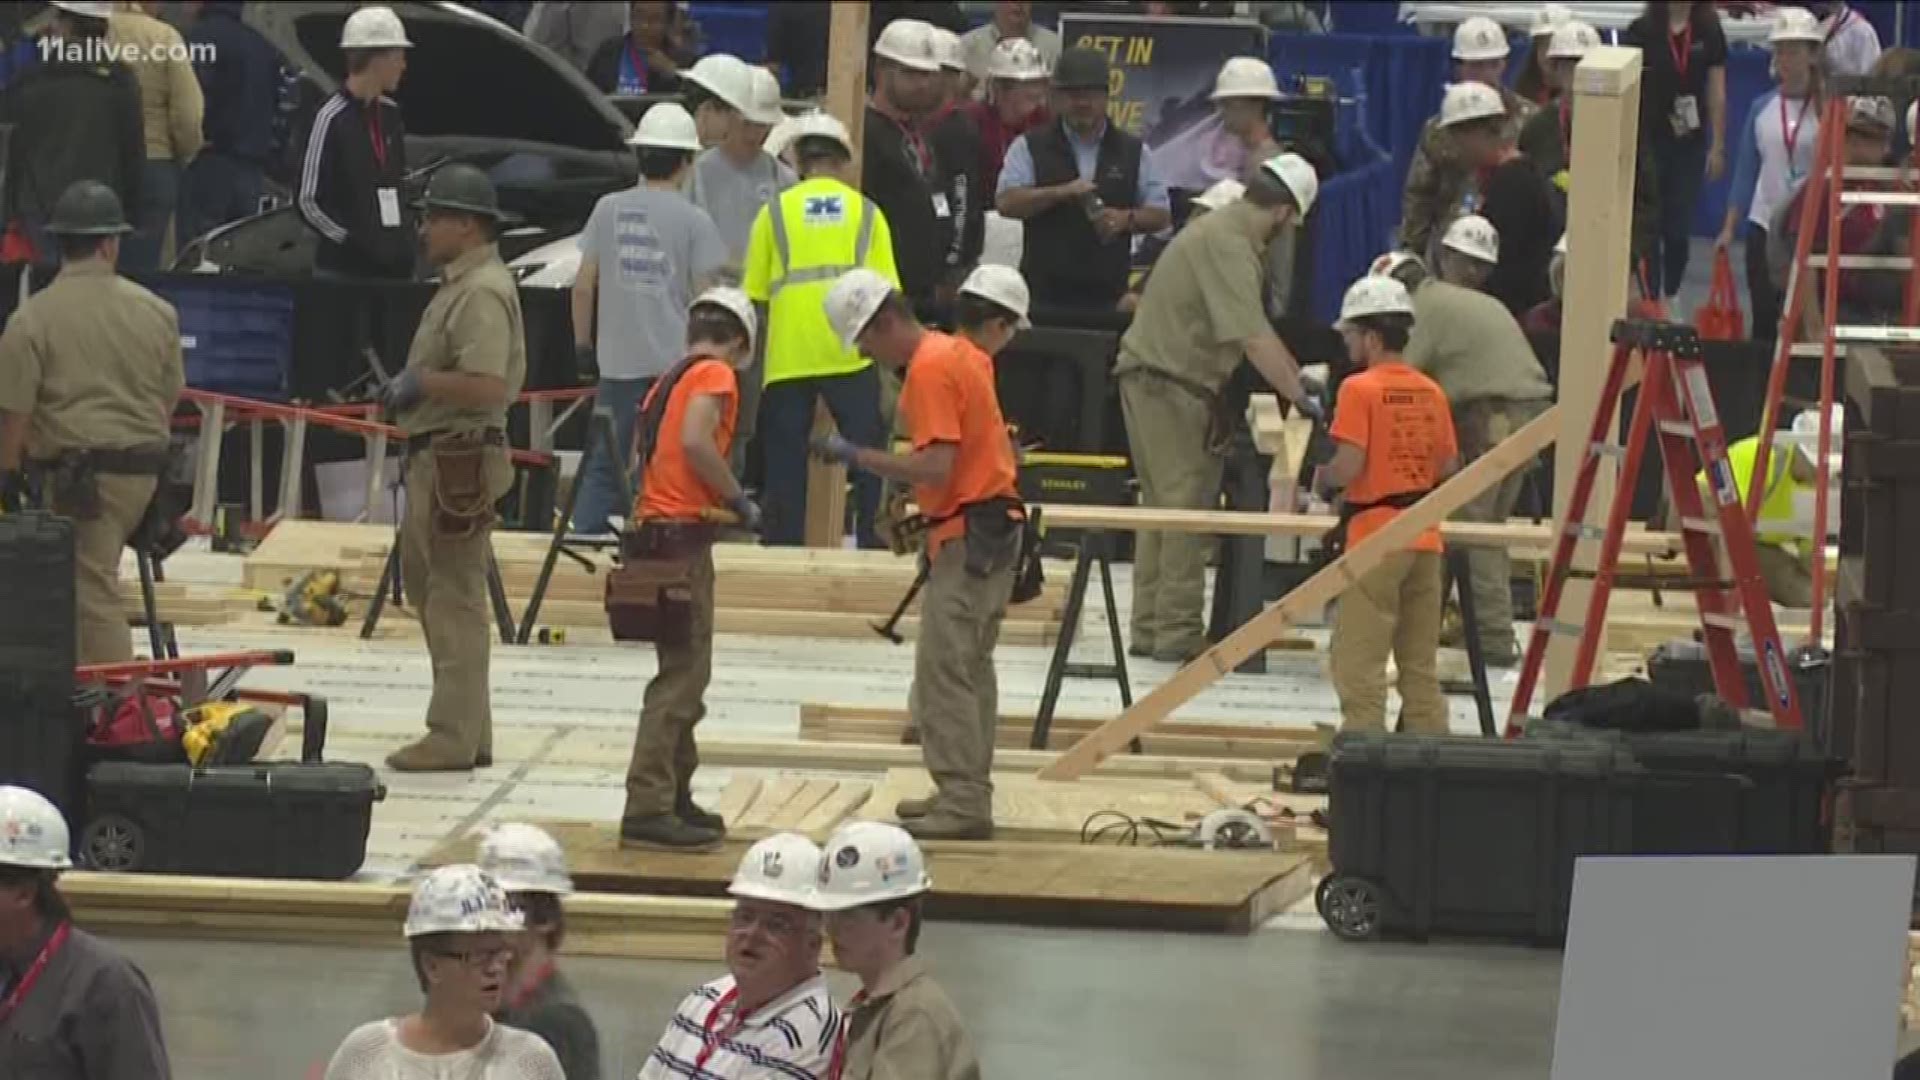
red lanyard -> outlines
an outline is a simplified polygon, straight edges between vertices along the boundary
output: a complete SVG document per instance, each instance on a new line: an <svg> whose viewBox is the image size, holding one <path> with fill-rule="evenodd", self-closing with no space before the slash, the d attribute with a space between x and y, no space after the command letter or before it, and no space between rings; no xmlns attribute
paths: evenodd
<svg viewBox="0 0 1920 1080"><path fill-rule="evenodd" d="M732 1038L743 1025L745 1017L736 1016L723 1028L719 1028L720 1015L731 1006L738 997L738 988L730 989L717 1001L703 1023L702 1048L696 1058L694 1065L695 1074L701 1073L721 1042Z"/></svg>
<svg viewBox="0 0 1920 1080"><path fill-rule="evenodd" d="M1849 7L1843 6L1840 16L1834 21L1827 32L1823 41L1823 46L1830 43L1840 30L1847 25L1854 14Z"/></svg>
<svg viewBox="0 0 1920 1080"><path fill-rule="evenodd" d="M840 1080L844 1069L850 1032L851 1021L854 1013L867 999L867 993L863 988L851 998L846 1009L841 1018L828 1071L825 1075L826 1080Z"/></svg>
<svg viewBox="0 0 1920 1080"><path fill-rule="evenodd" d="M4 999L0 999L0 1024L4 1024L20 1006L43 974L46 968L67 942L70 931L70 923L62 922L56 928L37 956L10 989Z"/></svg>
<svg viewBox="0 0 1920 1080"><path fill-rule="evenodd" d="M373 154L380 169L385 170L387 156L387 147L384 140L381 123L379 118L380 104L377 99L367 104L367 125L371 140Z"/></svg>
<svg viewBox="0 0 1920 1080"><path fill-rule="evenodd" d="M1802 127L1811 103L1811 94L1804 98L1799 115L1792 126L1788 126L1786 99L1784 95L1778 98L1783 140L1787 153L1789 173L1793 171L1793 160L1797 145L1797 137Z"/></svg>
<svg viewBox="0 0 1920 1080"><path fill-rule="evenodd" d="M1692 27L1690 21L1679 34L1670 35L1669 46L1677 77L1682 81L1686 78L1690 63L1690 54L1692 42Z"/></svg>

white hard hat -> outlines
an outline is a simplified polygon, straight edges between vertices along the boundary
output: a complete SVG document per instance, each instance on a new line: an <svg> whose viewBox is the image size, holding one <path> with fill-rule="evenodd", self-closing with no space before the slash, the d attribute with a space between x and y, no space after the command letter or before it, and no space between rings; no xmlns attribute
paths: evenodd
<svg viewBox="0 0 1920 1080"><path fill-rule="evenodd" d="M971 272L960 287L959 292L987 300L1007 309L1017 316L1017 324L1020 329L1029 329L1030 290L1019 270L1010 266L982 263Z"/></svg>
<svg viewBox="0 0 1920 1080"><path fill-rule="evenodd" d="M680 103L668 101L655 104L642 116L628 142L631 146L697 152L701 147L694 119Z"/></svg>
<svg viewBox="0 0 1920 1080"><path fill-rule="evenodd" d="M69 830L63 814L47 799L30 788L0 785L0 865L45 870L65 870L71 868Z"/></svg>
<svg viewBox="0 0 1920 1080"><path fill-rule="evenodd" d="M1505 31L1500 24L1485 16L1474 16L1460 23L1453 34L1452 57L1458 61L1478 61L1507 58L1510 51Z"/></svg>
<svg viewBox="0 0 1920 1080"><path fill-rule="evenodd" d="M532 825L521 823L501 823L484 834L479 845L478 866L496 879L500 886L510 893L545 893L560 896L572 894L573 888L563 849L548 833Z"/></svg>
<svg viewBox="0 0 1920 1080"><path fill-rule="evenodd" d="M854 153L850 135L845 126L839 119L825 112L815 111L796 117L787 137L789 147L804 138L817 137L830 139L840 144L850 156Z"/></svg>
<svg viewBox="0 0 1920 1080"><path fill-rule="evenodd" d="M748 121L773 126L786 117L781 108L781 88L777 77L770 71L763 67L752 65L748 67L749 81L748 107L742 111Z"/></svg>
<svg viewBox="0 0 1920 1080"><path fill-rule="evenodd" d="M818 885L812 906L818 911L832 912L922 895L933 887L920 849L909 833L894 824L861 820L841 827L827 842L820 867Z"/></svg>
<svg viewBox="0 0 1920 1080"><path fill-rule="evenodd" d="M1443 128L1487 118L1503 118L1507 116L1507 108L1499 92L1481 83L1469 81L1449 85L1446 89L1441 106L1439 123Z"/></svg>
<svg viewBox="0 0 1920 1080"><path fill-rule="evenodd" d="M751 299L741 289L721 286L708 289L695 299L688 309L705 305L711 305L721 307L739 319L747 331L750 345L757 337L757 312Z"/></svg>
<svg viewBox="0 0 1920 1080"><path fill-rule="evenodd" d="M50 7L84 17L102 19L108 19L114 12L117 5L109 0L103 2L88 2L88 0L52 0Z"/></svg>
<svg viewBox="0 0 1920 1080"><path fill-rule="evenodd" d="M794 116L786 116L772 127L763 143L764 152L779 158L783 154L791 143L794 130L801 118Z"/></svg>
<svg viewBox="0 0 1920 1080"><path fill-rule="evenodd" d="M698 86L737 111L747 114L753 103L751 66L734 55L717 53L700 58L683 75L683 80Z"/></svg>
<svg viewBox="0 0 1920 1080"><path fill-rule="evenodd" d="M1319 179L1313 166L1302 157L1293 153L1282 153L1266 160L1262 165L1262 169L1282 182L1292 194L1303 216L1310 212L1317 198L1319 187Z"/></svg>
<svg viewBox="0 0 1920 1080"><path fill-rule="evenodd" d="M737 869L728 890L733 896L811 907L820 870L821 850L813 841L798 833L784 832L759 840L748 849Z"/></svg>
<svg viewBox="0 0 1920 1080"><path fill-rule="evenodd" d="M430 934L457 933L513 932L524 928L524 916L514 909L506 889L493 875L472 864L455 864L434 869L420 881L413 894L404 927L404 934L408 939Z"/></svg>
<svg viewBox="0 0 1920 1080"><path fill-rule="evenodd" d="M401 20L390 8L382 6L370 6L357 9L345 21L339 46L344 49L371 49L412 48L412 43L408 38Z"/></svg>
<svg viewBox="0 0 1920 1080"><path fill-rule="evenodd" d="M1489 263L1497 263L1499 259L1500 238L1496 227L1485 217L1475 214L1461 216L1452 222L1443 237L1443 247Z"/></svg>
<svg viewBox="0 0 1920 1080"><path fill-rule="evenodd" d="M1403 267L1411 264L1416 265L1425 271L1425 262L1417 253L1405 250L1395 250L1378 256L1370 265L1368 271L1369 275L1393 276Z"/></svg>
<svg viewBox="0 0 1920 1080"><path fill-rule="evenodd" d="M953 31L936 26L930 29L939 66L943 69L957 71L966 71L966 66L960 36Z"/></svg>
<svg viewBox="0 0 1920 1080"><path fill-rule="evenodd" d="M1767 39L1770 44L1789 41L1796 41L1820 44L1825 42L1825 33L1821 28L1819 19L1806 9L1798 7L1783 7L1776 10L1776 19Z"/></svg>
<svg viewBox="0 0 1920 1080"><path fill-rule="evenodd" d="M1245 185L1239 180L1228 178L1218 181L1192 200L1194 204L1210 211L1220 209L1241 199L1245 192Z"/></svg>
<svg viewBox="0 0 1920 1080"><path fill-rule="evenodd" d="M1404 285L1392 277L1369 274L1356 281L1348 290L1343 298L1336 329L1346 329L1355 319L1384 314L1413 314L1414 310L1411 298Z"/></svg>
<svg viewBox="0 0 1920 1080"><path fill-rule="evenodd" d="M1585 22L1574 20L1556 29L1551 37L1546 53L1547 59L1582 59L1587 53L1603 44L1597 31Z"/></svg>
<svg viewBox="0 0 1920 1080"><path fill-rule="evenodd" d="M1791 425L1791 435L1811 441L1817 441L1821 414L1817 407L1803 410L1796 415ZM1845 425L1845 406L1835 402L1830 408L1829 417L1830 435L1837 440Z"/></svg>
<svg viewBox="0 0 1920 1080"><path fill-rule="evenodd" d="M1894 129L1896 122L1896 112L1894 104L1889 98L1881 96L1852 97L1847 126L1852 127L1862 123L1868 124L1890 133Z"/></svg>
<svg viewBox="0 0 1920 1080"><path fill-rule="evenodd" d="M895 289L891 282L877 272L863 268L857 268L840 277L831 288L825 300L825 309L830 325L845 347L852 348L857 338L885 300Z"/></svg>
<svg viewBox="0 0 1920 1080"><path fill-rule="evenodd" d="M1574 18L1573 11L1560 3L1546 3L1536 10L1530 32L1532 37L1538 37L1548 35Z"/></svg>
<svg viewBox="0 0 1920 1080"><path fill-rule="evenodd" d="M1554 253L1563 256L1568 254L1568 234L1564 230L1553 248Z"/></svg>
<svg viewBox="0 0 1920 1080"><path fill-rule="evenodd" d="M1253 57L1234 57L1226 61L1219 70L1210 99L1216 101L1235 98L1257 98L1277 101L1281 96L1273 70L1266 60Z"/></svg>
<svg viewBox="0 0 1920 1080"><path fill-rule="evenodd" d="M989 57L986 75L991 79L1005 79L1019 81L1030 81L1050 78L1051 71L1037 46L1025 38L1005 38L995 46Z"/></svg>
<svg viewBox="0 0 1920 1080"><path fill-rule="evenodd" d="M914 19L895 19L882 30L873 48L874 55L899 63L914 70L929 72L939 71L941 65L939 50L934 34L935 27L925 21Z"/></svg>

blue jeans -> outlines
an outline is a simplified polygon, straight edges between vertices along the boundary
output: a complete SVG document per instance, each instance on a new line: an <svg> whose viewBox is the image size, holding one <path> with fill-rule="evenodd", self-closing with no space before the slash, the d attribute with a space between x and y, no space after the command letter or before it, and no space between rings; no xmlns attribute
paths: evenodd
<svg viewBox="0 0 1920 1080"><path fill-rule="evenodd" d="M601 445L594 445L588 455L585 470L575 481L581 485L572 520L572 530L586 535L611 531L607 519L616 515L624 519L632 516L632 506L621 504L621 495L613 466ZM636 486L639 478L633 458L633 445L638 411L655 377L619 380L602 379L598 385L594 409L610 411L613 419L614 443L622 458L622 467L627 470L629 488Z"/></svg>
<svg viewBox="0 0 1920 1080"><path fill-rule="evenodd" d="M859 372L844 375L786 380L764 387L761 398L758 435L764 459L764 537L767 544L797 546L804 542L807 496L808 443L812 432L817 399L822 397L841 435L859 446L878 448L885 445L879 405L879 373L871 363ZM870 473L858 471L852 473L856 534L861 548L883 547L874 529L880 497L880 479Z"/></svg>
<svg viewBox="0 0 1920 1080"><path fill-rule="evenodd" d="M135 230L123 240L119 263L121 269L134 272L150 271L158 268L178 198L181 173L174 161L149 159L143 166L139 204L131 209Z"/></svg>
<svg viewBox="0 0 1920 1080"><path fill-rule="evenodd" d="M1656 296L1670 299L1680 292L1689 261L1694 213L1703 182L1708 152L1708 139L1704 135L1683 140L1665 140L1657 142L1654 149L1659 203L1658 250L1649 256L1650 286Z"/></svg>
<svg viewBox="0 0 1920 1080"><path fill-rule="evenodd" d="M210 150L201 152L185 171L179 203L177 240L180 247L222 225L251 216L258 212L265 185L264 169L259 165Z"/></svg>

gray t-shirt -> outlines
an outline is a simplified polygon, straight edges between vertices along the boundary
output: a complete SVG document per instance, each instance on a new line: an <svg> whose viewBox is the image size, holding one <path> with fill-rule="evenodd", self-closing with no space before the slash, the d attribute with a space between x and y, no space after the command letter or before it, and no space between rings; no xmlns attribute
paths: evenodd
<svg viewBox="0 0 1920 1080"><path fill-rule="evenodd" d="M760 153L745 170L737 167L717 146L704 151L697 156L684 182L684 192L694 204L707 212L717 226L735 265L743 265L753 222L760 209L778 194L798 181L792 170L768 154Z"/></svg>
<svg viewBox="0 0 1920 1080"><path fill-rule="evenodd" d="M698 280L718 271L728 263L726 248L712 219L678 192L639 187L600 198L580 239L582 261L593 260L598 268L596 352L602 377L615 381L662 376L685 352L686 312Z"/></svg>

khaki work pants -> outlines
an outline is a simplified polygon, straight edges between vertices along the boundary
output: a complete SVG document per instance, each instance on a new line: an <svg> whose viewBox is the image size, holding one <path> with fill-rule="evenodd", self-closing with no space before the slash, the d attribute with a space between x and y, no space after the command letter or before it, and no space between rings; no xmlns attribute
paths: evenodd
<svg viewBox="0 0 1920 1080"><path fill-rule="evenodd" d="M466 538L439 536L434 533L434 462L431 452L421 451L409 456L406 477L407 501L400 535L402 584L410 607L419 617L432 662L433 686L426 722L428 747L434 757L453 763L491 754L493 734L490 701L490 650L494 624L487 580L491 525ZM511 468L503 448L488 448L487 479L496 499L512 484Z"/></svg>
<svg viewBox="0 0 1920 1080"><path fill-rule="evenodd" d="M1812 573L1811 560L1799 553L1798 546L1786 546L1774 543L1760 542L1755 545L1759 572L1772 602L1786 608L1799 609L1810 608L1812 603Z"/></svg>
<svg viewBox="0 0 1920 1080"><path fill-rule="evenodd" d="M1465 584L1471 589L1483 655L1491 657L1511 656L1515 652L1509 551L1505 546L1462 545L1469 567L1470 581ZM1481 399L1460 404L1452 412L1462 465L1475 461L1542 412L1550 402L1515 402L1496 399ZM1453 514L1456 521L1500 523L1511 517L1532 466L1522 466Z"/></svg>
<svg viewBox="0 0 1920 1080"><path fill-rule="evenodd" d="M157 485L157 477L103 473L95 475L100 513L88 520L77 519L55 499L53 512L73 519L75 536L76 662L81 665L124 662L134 659L129 622L119 589L121 553L143 517Z"/></svg>
<svg viewBox="0 0 1920 1080"><path fill-rule="evenodd" d="M978 577L966 569L966 540L957 538L944 542L934 554L922 599L919 635L915 645L914 678L909 697L909 719L920 735L926 765L935 783L934 811L972 822L992 822L992 785L990 776L998 723L997 691L994 652L1013 584L1016 557Z"/></svg>
<svg viewBox="0 0 1920 1080"><path fill-rule="evenodd" d="M705 716L704 695L711 680L715 595L714 565L710 546L694 558L691 574L691 627L687 642L681 645L656 644L657 673L647 686L626 780L627 795L623 822L674 812L678 796L689 791L699 760L693 729Z"/></svg>
<svg viewBox="0 0 1920 1080"><path fill-rule="evenodd" d="M1448 709L1437 678L1436 658L1441 620L1443 555L1432 552L1402 551L1389 556L1345 591L1338 600L1329 653L1331 672L1343 715L1342 731L1384 731L1386 703L1385 664L1390 654L1398 667L1398 688L1403 701L1403 727L1410 732L1439 734L1449 730Z"/></svg>
<svg viewBox="0 0 1920 1080"><path fill-rule="evenodd" d="M1211 420L1209 405L1194 393L1147 372L1130 372L1120 377L1120 393L1134 470L1140 481L1142 506L1194 510L1216 508L1221 488L1224 462L1205 447ZM1136 535L1130 641L1136 651L1198 653L1207 645L1204 615L1205 566L1216 541L1209 535L1143 532Z"/></svg>

